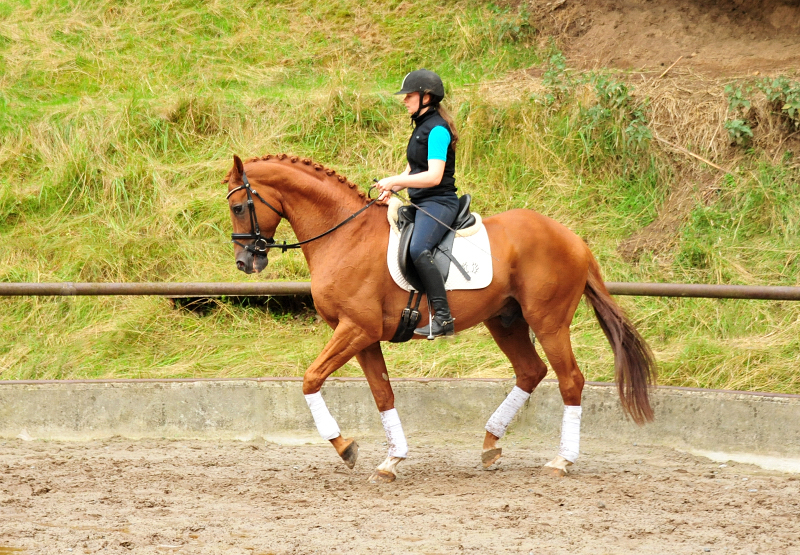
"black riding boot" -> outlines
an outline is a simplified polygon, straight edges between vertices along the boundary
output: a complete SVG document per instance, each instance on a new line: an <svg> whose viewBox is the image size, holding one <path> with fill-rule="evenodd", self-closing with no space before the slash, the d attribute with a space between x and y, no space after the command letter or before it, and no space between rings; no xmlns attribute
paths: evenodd
<svg viewBox="0 0 800 555"><path fill-rule="evenodd" d="M451 315L447 299L444 280L438 268L435 264L430 250L424 250L414 262L415 267L427 294L428 300L434 314L431 325L415 329L414 334L431 337L446 336L454 336L454 319Z"/></svg>

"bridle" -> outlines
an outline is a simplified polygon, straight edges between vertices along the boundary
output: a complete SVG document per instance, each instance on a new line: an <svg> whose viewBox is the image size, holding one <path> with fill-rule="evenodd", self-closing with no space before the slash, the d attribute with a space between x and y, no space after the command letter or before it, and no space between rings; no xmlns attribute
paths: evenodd
<svg viewBox="0 0 800 555"><path fill-rule="evenodd" d="M249 213L251 228L250 233L232 233L232 242L250 252L254 255L259 255L266 256L267 250L275 245L275 241L273 237L265 237L261 234L255 210L253 198L254 195L263 203L280 216L281 219L286 218L284 214L269 203L256 191L252 189L246 175L243 170L242 174L243 184L235 188L228 192L226 199L229 199L232 194L240 190L245 189L247 196L247 205ZM253 244L243 244L238 240L253 240Z"/></svg>
<svg viewBox="0 0 800 555"><path fill-rule="evenodd" d="M291 244L284 243L277 244L273 237L265 237L261 234L255 210L253 195L274 212L282 219L287 218L284 214L264 199L257 191L252 188L244 171L242 171L242 178L243 184L229 191L225 199L229 199L232 194L243 189L247 195L247 205L249 213L251 229L250 233L232 233L232 242L254 255L266 256L268 250L272 248L280 248L282 252L292 249L299 248L303 245L316 240L329 234L350 221L375 203L378 199L373 199L366 205L332 228L310 239ZM251 244L243 244L238 240L253 240Z"/></svg>

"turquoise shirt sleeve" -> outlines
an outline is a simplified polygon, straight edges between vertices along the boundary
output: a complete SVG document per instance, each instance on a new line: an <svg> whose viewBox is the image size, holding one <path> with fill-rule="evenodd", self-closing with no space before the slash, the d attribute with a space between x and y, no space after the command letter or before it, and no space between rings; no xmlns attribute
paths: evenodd
<svg viewBox="0 0 800 555"><path fill-rule="evenodd" d="M451 141L451 136L448 130L442 126L436 126L431 131L428 138L428 160L434 159L443 161L447 161L447 150Z"/></svg>

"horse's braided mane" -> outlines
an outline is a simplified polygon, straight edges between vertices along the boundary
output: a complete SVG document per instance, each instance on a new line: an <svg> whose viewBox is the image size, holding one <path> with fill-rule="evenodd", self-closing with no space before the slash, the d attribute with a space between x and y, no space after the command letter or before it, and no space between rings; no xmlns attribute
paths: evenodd
<svg viewBox="0 0 800 555"><path fill-rule="evenodd" d="M283 162L287 161L292 164L299 162L304 165L317 172L322 172L328 177L335 180L353 190L357 192L360 198L366 201L367 198L363 191L357 188L356 184L350 181L344 176L336 173L336 171L315 162L309 158L301 158L295 155L282 153L275 155L268 154L260 157L255 157L244 161L245 164L253 162L273 160ZM229 182L232 169L230 169L221 183L227 183Z"/></svg>

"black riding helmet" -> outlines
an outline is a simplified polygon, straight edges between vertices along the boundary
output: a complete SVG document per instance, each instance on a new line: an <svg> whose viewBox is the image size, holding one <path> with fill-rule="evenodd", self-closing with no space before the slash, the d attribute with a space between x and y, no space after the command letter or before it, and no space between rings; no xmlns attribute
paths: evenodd
<svg viewBox="0 0 800 555"><path fill-rule="evenodd" d="M429 106L435 106L439 104L445 95L443 83L440 77L434 72L423 68L409 73L404 78L400 90L393 94L406 94L416 92L420 94L420 105L418 110L412 115L412 119L416 118L422 108ZM429 94L431 98L430 103L423 105L422 99L425 94Z"/></svg>

